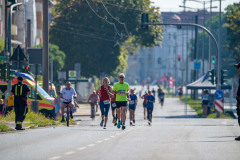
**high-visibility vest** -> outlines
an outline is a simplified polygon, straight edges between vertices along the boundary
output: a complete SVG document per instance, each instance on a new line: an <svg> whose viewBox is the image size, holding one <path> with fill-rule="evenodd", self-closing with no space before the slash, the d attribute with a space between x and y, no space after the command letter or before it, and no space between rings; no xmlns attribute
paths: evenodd
<svg viewBox="0 0 240 160"><path fill-rule="evenodd" d="M16 85L15 86L15 96L22 96L22 91L23 85L19 84L18 84ZM18 91L18 87L20 87L20 94L18 94L17 89Z"/></svg>

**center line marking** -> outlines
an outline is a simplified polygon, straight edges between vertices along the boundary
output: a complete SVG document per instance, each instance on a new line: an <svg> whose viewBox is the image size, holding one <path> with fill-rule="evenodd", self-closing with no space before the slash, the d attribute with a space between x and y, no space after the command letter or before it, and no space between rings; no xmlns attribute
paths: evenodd
<svg viewBox="0 0 240 160"><path fill-rule="evenodd" d="M56 157L49 158L49 160L54 160L62 158L59 156L54 156Z"/></svg>
<svg viewBox="0 0 240 160"><path fill-rule="evenodd" d="M76 152L74 151L70 151L65 153L64 154L64 155L68 155L73 154Z"/></svg>
<svg viewBox="0 0 240 160"><path fill-rule="evenodd" d="M94 144L89 144L88 146L92 147L96 145Z"/></svg>
<svg viewBox="0 0 240 160"><path fill-rule="evenodd" d="M76 149L78 150L83 150L87 148L85 147L81 147L81 148Z"/></svg>

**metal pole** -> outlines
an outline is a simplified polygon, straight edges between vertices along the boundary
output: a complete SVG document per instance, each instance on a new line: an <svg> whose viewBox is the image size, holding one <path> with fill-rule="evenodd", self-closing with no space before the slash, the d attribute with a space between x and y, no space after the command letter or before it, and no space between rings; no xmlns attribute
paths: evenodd
<svg viewBox="0 0 240 160"><path fill-rule="evenodd" d="M195 27L195 40L194 55L194 60L197 60L198 58L198 29L199 28ZM194 81L197 80L197 76L198 78L197 74L197 70L194 70ZM198 24L198 15L196 15L195 18L195 24Z"/></svg>
<svg viewBox="0 0 240 160"><path fill-rule="evenodd" d="M52 86L53 82L53 59L50 60L51 64L51 89L50 96L52 95L52 91L53 89L52 88L53 84Z"/></svg>
<svg viewBox="0 0 240 160"><path fill-rule="evenodd" d="M49 90L49 48L48 44L49 42L48 33L49 35L48 26L48 0L44 0L42 1L43 3L43 45L42 64L43 83L43 88L48 94Z"/></svg>
<svg viewBox="0 0 240 160"><path fill-rule="evenodd" d="M4 51L5 53L3 54L7 55L7 51L8 47L7 49L8 43L7 45L8 40L7 36L8 38L8 7L5 6L8 4L8 0L5 0L4 9L4 14L5 12L4 16L5 14L4 20L4 24L5 36L4 34L5 38L5 42Z"/></svg>
<svg viewBox="0 0 240 160"><path fill-rule="evenodd" d="M37 101L37 92L38 92L37 88L37 84L38 80L37 81L38 73L38 64L35 64L35 75L36 73L35 80L35 112L38 112L39 111Z"/></svg>
<svg viewBox="0 0 240 160"><path fill-rule="evenodd" d="M205 61L204 63L205 54L204 56L205 50L205 43L204 45L205 41L205 36L203 31L202 38L202 75L204 75L204 71ZM204 27L205 25L205 0L203 3L204 12L203 25Z"/></svg>
<svg viewBox="0 0 240 160"><path fill-rule="evenodd" d="M211 70L211 39L209 36L209 50L208 63L208 69ZM212 0L210 2L210 20L209 31L211 32L212 18Z"/></svg>
<svg viewBox="0 0 240 160"><path fill-rule="evenodd" d="M221 88L220 79L221 81L221 73L220 75L221 71L221 0L218 2L220 3L219 6L219 25L218 40L218 47L217 62L218 60L217 67L217 89L220 90Z"/></svg>
<svg viewBox="0 0 240 160"><path fill-rule="evenodd" d="M184 30L182 27L182 56L181 60L182 58L181 62L182 64L179 65L182 66L184 62L183 63L184 58ZM182 83L181 83L183 87L184 83L184 76L183 78L184 74L184 71L182 67Z"/></svg>

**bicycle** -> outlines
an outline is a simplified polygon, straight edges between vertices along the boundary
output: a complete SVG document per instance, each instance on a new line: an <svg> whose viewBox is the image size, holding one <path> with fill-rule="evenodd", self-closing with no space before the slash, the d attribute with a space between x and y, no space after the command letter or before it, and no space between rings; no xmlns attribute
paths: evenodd
<svg viewBox="0 0 240 160"><path fill-rule="evenodd" d="M64 116L67 122L67 127L69 127L70 113L71 109L69 103L70 105L71 101L69 102L65 102L66 106L64 109ZM69 101L69 99L65 99L65 100Z"/></svg>

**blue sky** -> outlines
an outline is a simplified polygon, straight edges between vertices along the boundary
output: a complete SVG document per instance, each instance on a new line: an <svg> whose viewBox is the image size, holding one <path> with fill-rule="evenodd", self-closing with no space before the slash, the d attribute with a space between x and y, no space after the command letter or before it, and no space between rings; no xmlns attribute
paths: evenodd
<svg viewBox="0 0 240 160"><path fill-rule="evenodd" d="M158 7L160 7L160 11L182 11L183 9L184 8L180 8L179 5L183 5L183 0L150 0L155 3L151 4ZM187 7L197 8L201 9L203 8L203 4L195 2L187 1L186 4ZM235 2L235 3L240 1L238 0L226 0L222 1L222 12L226 6ZM215 6L219 7L219 1L213 0L213 6ZM206 7L210 7L210 3L208 3L207 2ZM214 11L219 11L219 8L215 9L212 10ZM196 0L197 1L201 1L203 2L204 0ZM211 1L209 0L205 0L206 1ZM192 11L194 11L193 9Z"/></svg>

